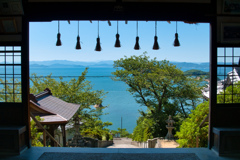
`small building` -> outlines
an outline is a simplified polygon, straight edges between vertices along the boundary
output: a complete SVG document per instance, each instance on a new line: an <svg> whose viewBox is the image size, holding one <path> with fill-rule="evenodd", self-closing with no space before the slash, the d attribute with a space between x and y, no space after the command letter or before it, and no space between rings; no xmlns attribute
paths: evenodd
<svg viewBox="0 0 240 160"><path fill-rule="evenodd" d="M228 87L231 85L240 81L240 67L234 67L232 71L228 72L226 78L222 80L219 80L217 83L217 94L221 93L222 92ZM209 99L210 91L210 86L208 83L207 86L202 90L202 94L204 98L204 99L208 100Z"/></svg>
<svg viewBox="0 0 240 160"><path fill-rule="evenodd" d="M58 98L53 96L50 89L46 88L44 91L36 95L30 94L30 112L35 116L40 116L41 120L42 119L40 122L41 125L45 125L47 126L47 130L54 138L54 130L55 130L60 126L61 128L63 141L63 145L65 148L66 144L66 125L74 115L76 113L80 106L79 104L68 103ZM51 141L51 146L55 146L53 141Z"/></svg>

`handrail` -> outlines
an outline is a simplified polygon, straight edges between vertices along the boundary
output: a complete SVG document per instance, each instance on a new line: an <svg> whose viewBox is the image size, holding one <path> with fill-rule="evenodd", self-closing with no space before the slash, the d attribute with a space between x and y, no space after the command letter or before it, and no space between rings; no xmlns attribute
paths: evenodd
<svg viewBox="0 0 240 160"><path fill-rule="evenodd" d="M62 147L52 136L41 124L30 111L30 115L34 121L35 121L39 128L40 126L41 130L42 128L43 130L50 138L52 140L60 147Z"/></svg>
<svg viewBox="0 0 240 160"><path fill-rule="evenodd" d="M199 126L201 129L203 125L208 119L209 117L209 113L201 123Z"/></svg>

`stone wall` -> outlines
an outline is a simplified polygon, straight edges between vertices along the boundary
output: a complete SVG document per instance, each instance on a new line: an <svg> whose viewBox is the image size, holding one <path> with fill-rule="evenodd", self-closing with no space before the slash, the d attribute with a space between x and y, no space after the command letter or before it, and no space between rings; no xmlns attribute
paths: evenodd
<svg viewBox="0 0 240 160"><path fill-rule="evenodd" d="M113 141L111 140L109 141L98 141L98 148L104 148L113 144Z"/></svg>
<svg viewBox="0 0 240 160"><path fill-rule="evenodd" d="M169 140L161 138L155 138L153 139L149 139L145 142L139 142L135 141L131 142L131 144L140 148L176 148L180 145L174 140Z"/></svg>
<svg viewBox="0 0 240 160"><path fill-rule="evenodd" d="M102 141L95 139L87 137L81 137L80 135L78 136L75 135L73 138L68 140L68 146L71 147L94 147L103 148L109 146L113 144L113 141Z"/></svg>
<svg viewBox="0 0 240 160"><path fill-rule="evenodd" d="M142 142L132 141L131 144L140 148L148 148L148 142Z"/></svg>
<svg viewBox="0 0 240 160"><path fill-rule="evenodd" d="M153 138L155 139L148 139L148 148L157 148L156 145L158 141L158 138Z"/></svg>
<svg viewBox="0 0 240 160"><path fill-rule="evenodd" d="M140 148L157 148L155 147L157 143L157 140L159 139L155 138L153 139L149 139L145 142L139 142L135 141L131 142L131 144Z"/></svg>

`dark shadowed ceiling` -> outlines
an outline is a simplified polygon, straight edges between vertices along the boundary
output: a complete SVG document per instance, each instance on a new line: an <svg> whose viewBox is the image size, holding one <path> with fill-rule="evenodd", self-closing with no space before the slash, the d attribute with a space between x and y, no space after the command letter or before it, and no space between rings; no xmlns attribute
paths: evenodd
<svg viewBox="0 0 240 160"><path fill-rule="evenodd" d="M197 22L208 22L212 14L211 4L211 0L0 0L0 40L8 41L12 41L14 36L14 41L21 41L22 25L22 16L26 17L30 21L41 21L64 20L140 20L149 21L153 20L164 21L176 21Z"/></svg>
<svg viewBox="0 0 240 160"><path fill-rule="evenodd" d="M155 2L166 2L170 3L168 2L183 3L181 2L188 3L210 3L210 0L121 0L119 1L126 2L150 2L148 3ZM30 2L115 2L118 0L27 0Z"/></svg>

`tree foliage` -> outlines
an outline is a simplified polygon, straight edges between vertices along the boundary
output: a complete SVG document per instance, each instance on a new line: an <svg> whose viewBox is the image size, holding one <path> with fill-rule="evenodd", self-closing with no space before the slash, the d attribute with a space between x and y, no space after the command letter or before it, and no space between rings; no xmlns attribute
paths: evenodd
<svg viewBox="0 0 240 160"><path fill-rule="evenodd" d="M189 116L189 118L185 119L180 127L180 131L176 133L176 135L179 139L176 141L178 142L180 146L178 147L183 148L191 148L196 147L196 139L198 136L199 140L199 147L207 147L208 139L208 122L205 122L205 123L201 128L200 125L204 119L205 119L209 112L209 101L202 103L197 106L196 109L192 110L192 112Z"/></svg>
<svg viewBox="0 0 240 160"><path fill-rule="evenodd" d="M118 136L131 138L131 134L128 132L126 128L121 129L121 128L116 129L118 130L111 130L111 135L112 133L113 137L118 137Z"/></svg>
<svg viewBox="0 0 240 160"><path fill-rule="evenodd" d="M44 134L41 132L36 131L38 130L36 124L34 120L32 120L30 121L31 133L31 145L35 147L43 147L43 145L41 141L40 142L40 137ZM38 116L34 117L39 121L41 121L41 118Z"/></svg>
<svg viewBox="0 0 240 160"><path fill-rule="evenodd" d="M198 77L200 78L200 77L205 79L209 79L210 77L210 73L208 72L203 71L195 69L190 69L192 70L188 70L183 73L186 75Z"/></svg>
<svg viewBox="0 0 240 160"><path fill-rule="evenodd" d="M119 81L123 81L129 86L128 90L135 98L136 102L142 105L147 107L147 112L143 111L140 111L141 116L149 121L154 121L152 128L149 132L151 132L144 137L157 137L166 135L166 125L165 121L169 115L176 116L178 113L187 117L187 112L184 106L190 106L194 108L196 107L199 97L200 99L201 94L200 85L201 87L200 81L194 78L187 76L185 76L183 72L174 65L165 60L161 61L157 61L156 58L151 59L145 54L138 56L134 56L122 58L120 60L114 61L114 68L116 68L116 71L112 73L114 76L113 80ZM139 120L138 125L143 124L140 122L145 122L145 120ZM143 126L139 128L144 128Z"/></svg>
<svg viewBox="0 0 240 160"><path fill-rule="evenodd" d="M59 77L59 81L51 77L51 74L46 77L41 76L37 76L37 74L33 73L30 78L30 80L33 84L30 89L30 93L35 94L42 92L45 88L49 88L52 92L54 96L59 98L67 102L72 103L81 104L80 109L81 110L88 108L90 109L90 105L99 104L101 103L106 93L102 90L93 90L92 86L90 82L91 81L87 81L85 76L86 76L88 69L89 68L86 68L77 79L73 78L69 81L64 81L62 77Z"/></svg>
<svg viewBox="0 0 240 160"><path fill-rule="evenodd" d="M54 96L59 98L67 102L72 103L80 104L80 108L74 116L73 118L78 117L83 123L80 128L83 135L94 138L102 139L102 135L107 135L108 129L104 128L113 124L110 122L102 122L100 119L102 112L90 106L96 104L100 104L103 100L106 93L102 90L93 90L93 87L90 82L86 80L86 76L88 69L87 67L77 79L73 78L69 81L64 81L62 77L57 80L53 78L49 74L47 77L39 76L35 75L37 74L32 74L30 79L33 85L30 90L31 93L36 94L42 92L45 88L49 88ZM106 107L101 107L102 110Z"/></svg>
<svg viewBox="0 0 240 160"><path fill-rule="evenodd" d="M110 134L110 130L107 127L113 124L111 123L113 122L103 122L98 118L94 116L90 117L92 118L84 119L84 122L81 127L80 132L81 130L81 135L87 137L94 138L100 140L109 140L111 136Z"/></svg>
<svg viewBox="0 0 240 160"><path fill-rule="evenodd" d="M202 127L199 126L208 114L209 112L209 102L205 102L199 105L198 105L196 109L191 111L193 112L189 115L189 116L182 124L180 128L180 131L175 135L180 139L176 141L181 145L178 147L196 147L196 138L198 135L199 139L199 147L207 147L208 137L208 123L207 123ZM217 103L240 103L240 99L238 95L240 94L240 82L236 82L238 83L234 83L234 86L231 85L226 88L224 92L219 93L217 96ZM225 94L225 95L222 94L226 93Z"/></svg>
<svg viewBox="0 0 240 160"><path fill-rule="evenodd" d="M137 121L137 125L134 129L133 133L132 140L137 141L148 141L146 140L150 139L154 138L151 133L153 132L154 128L154 122L153 118L150 118L150 119L140 116L142 117L139 117Z"/></svg>

